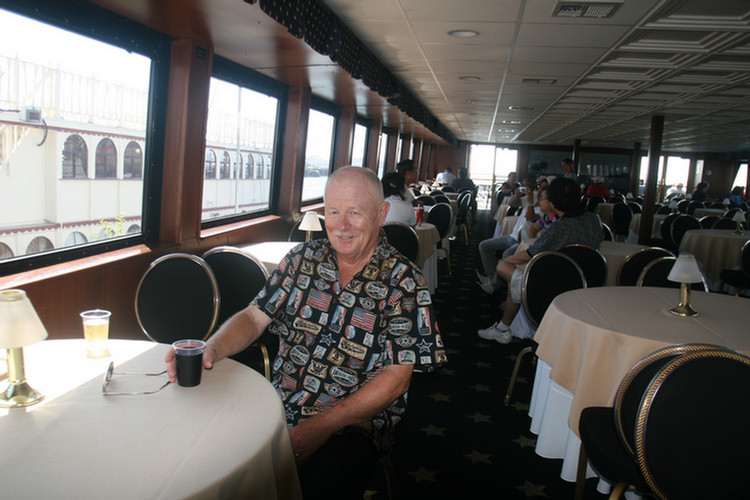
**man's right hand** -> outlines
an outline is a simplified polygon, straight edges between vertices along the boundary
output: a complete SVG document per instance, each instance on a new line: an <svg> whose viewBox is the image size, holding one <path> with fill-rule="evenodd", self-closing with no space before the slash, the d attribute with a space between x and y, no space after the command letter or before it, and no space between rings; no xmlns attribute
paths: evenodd
<svg viewBox="0 0 750 500"><path fill-rule="evenodd" d="M175 383L177 382L177 378L175 354L173 349L169 349L165 357L166 369L169 376L170 382ZM204 349L202 358L203 368L208 370L212 369L214 361L216 357L216 350L211 344L206 344Z"/></svg>

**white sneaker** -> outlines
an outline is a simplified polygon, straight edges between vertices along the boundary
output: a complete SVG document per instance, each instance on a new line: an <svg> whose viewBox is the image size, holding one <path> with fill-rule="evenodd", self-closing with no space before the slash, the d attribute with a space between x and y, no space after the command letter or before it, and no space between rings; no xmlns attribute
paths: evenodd
<svg viewBox="0 0 750 500"><path fill-rule="evenodd" d="M485 329L481 329L477 332L479 337L485 339L490 340L494 340L502 344L507 344L511 342L512 337L510 329L500 329L500 322L496 322L496 323L489 327Z"/></svg>
<svg viewBox="0 0 750 500"><path fill-rule="evenodd" d="M482 275L477 271L477 275L478 279L477 283L482 289L486 294L492 295L495 291L495 286L491 282L490 278L486 276Z"/></svg>

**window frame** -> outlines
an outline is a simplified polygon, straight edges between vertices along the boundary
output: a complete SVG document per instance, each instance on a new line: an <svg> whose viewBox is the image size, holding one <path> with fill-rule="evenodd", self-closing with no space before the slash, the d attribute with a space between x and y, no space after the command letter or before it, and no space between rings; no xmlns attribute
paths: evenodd
<svg viewBox="0 0 750 500"><path fill-rule="evenodd" d="M339 128L341 125L341 107L329 101L323 99L317 96L311 95L310 110L315 110L332 116L334 121L332 133L331 149L328 172L328 177L332 174L337 163ZM321 196L307 200L301 200L301 207L322 203L323 199L323 193ZM307 151L305 151L305 159L307 156ZM305 141L308 141L306 136Z"/></svg>
<svg viewBox="0 0 750 500"><path fill-rule="evenodd" d="M201 230L223 226L278 213L278 208L281 177L280 172L282 162L283 142L289 86L241 65L219 56L214 55L211 77L223 80L227 82L277 99L277 108L273 155L272 160L269 200L267 209L231 215L201 222ZM249 179L263 179L265 172L261 169L261 176L257 176L255 171ZM253 168L258 169L258 157L253 157ZM261 158L262 169L266 169L265 158ZM200 182L205 182L205 174ZM234 161L230 156L230 164Z"/></svg>
<svg viewBox="0 0 750 500"><path fill-rule="evenodd" d="M352 150L350 163L353 163L354 155L354 139L356 135L356 127L361 126L365 127L365 134L363 155L361 168L369 168L368 162L370 146L370 140L372 132L372 120L364 117L357 116L353 130L352 137Z"/></svg>
<svg viewBox="0 0 750 500"><path fill-rule="evenodd" d="M169 81L171 46L173 39L162 33L95 5L88 5L79 9L70 9L69 4L52 0L38 0L32 3L25 0L0 0L0 8L55 27L147 57L152 61L151 66L147 116L143 153L143 186L141 215L142 231L136 235L125 235L72 247L63 246L44 253L18 255L0 263L0 276L5 276L88 257L137 245L147 245L151 247L158 243L160 227L165 131L167 116L167 92ZM87 177L91 176L92 165L88 165Z"/></svg>

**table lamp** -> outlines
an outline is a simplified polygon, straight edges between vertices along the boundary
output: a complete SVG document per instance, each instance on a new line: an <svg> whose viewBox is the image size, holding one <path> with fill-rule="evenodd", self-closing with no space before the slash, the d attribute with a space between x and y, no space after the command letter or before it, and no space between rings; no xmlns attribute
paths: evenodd
<svg viewBox="0 0 750 500"><path fill-rule="evenodd" d="M668 205L670 209L675 210L677 210L678 206L678 204L677 200L673 198Z"/></svg>
<svg viewBox="0 0 750 500"><path fill-rule="evenodd" d="M318 231L322 231L322 227L320 223L318 213L311 211L306 211L299 227L300 230L306 231L306 241L310 241L312 238L312 232Z"/></svg>
<svg viewBox="0 0 750 500"><path fill-rule="evenodd" d="M680 253L667 278L670 281L676 282L680 283L680 302L678 306L670 310L671 313L678 316L696 316L699 314L690 306L690 287L691 283L695 283L702 282L702 275L695 259L693 255L688 253Z"/></svg>
<svg viewBox="0 0 750 500"><path fill-rule="evenodd" d="M736 229L733 234L742 234L743 230L742 232L743 227L742 225L745 221L745 217L743 212L741 211L737 211L734 215L732 219L736 224Z"/></svg>
<svg viewBox="0 0 750 500"><path fill-rule="evenodd" d="M29 386L26 381L24 369L23 346L32 344L47 338L47 332L26 294L23 290L12 289L0 291L0 346L7 349L8 380L10 385L0 396L0 407L8 408L30 406L42 400L44 396Z"/></svg>
<svg viewBox="0 0 750 500"><path fill-rule="evenodd" d="M723 199L722 203L725 207L731 204L730 200L728 198L724 198L724 201Z"/></svg>

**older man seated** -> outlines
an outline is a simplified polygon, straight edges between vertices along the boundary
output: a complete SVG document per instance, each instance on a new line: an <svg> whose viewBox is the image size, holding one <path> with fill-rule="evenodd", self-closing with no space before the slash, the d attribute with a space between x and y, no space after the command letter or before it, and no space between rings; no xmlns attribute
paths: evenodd
<svg viewBox="0 0 750 500"><path fill-rule="evenodd" d="M296 246L282 261L250 305L230 318L207 342L203 357L203 368L210 369L217 361L245 349L267 329L281 338L273 368L273 383L286 410L287 422L305 499L361 498L367 481L378 459L377 446L388 444L386 439L406 410L406 394L413 370L429 370L447 361L427 285L422 275L384 239L381 228L388 210L378 178L368 168L346 167L337 170L328 178L324 196L327 239L319 239ZM175 356L171 352L165 359L171 381L176 381Z"/></svg>
<svg viewBox="0 0 750 500"><path fill-rule="evenodd" d="M506 298L502 319L489 327L478 331L479 337L505 344L511 341L510 325L520 309L523 269L518 267L525 265L536 254L546 251L555 251L568 244L577 243L599 248L603 236L599 217L591 212L582 210L579 203L581 194L577 182L569 178L556 178L551 182L547 191L547 199L559 219L543 231L537 240L525 251L515 253L499 262L497 268L498 275L509 282L509 292Z"/></svg>

